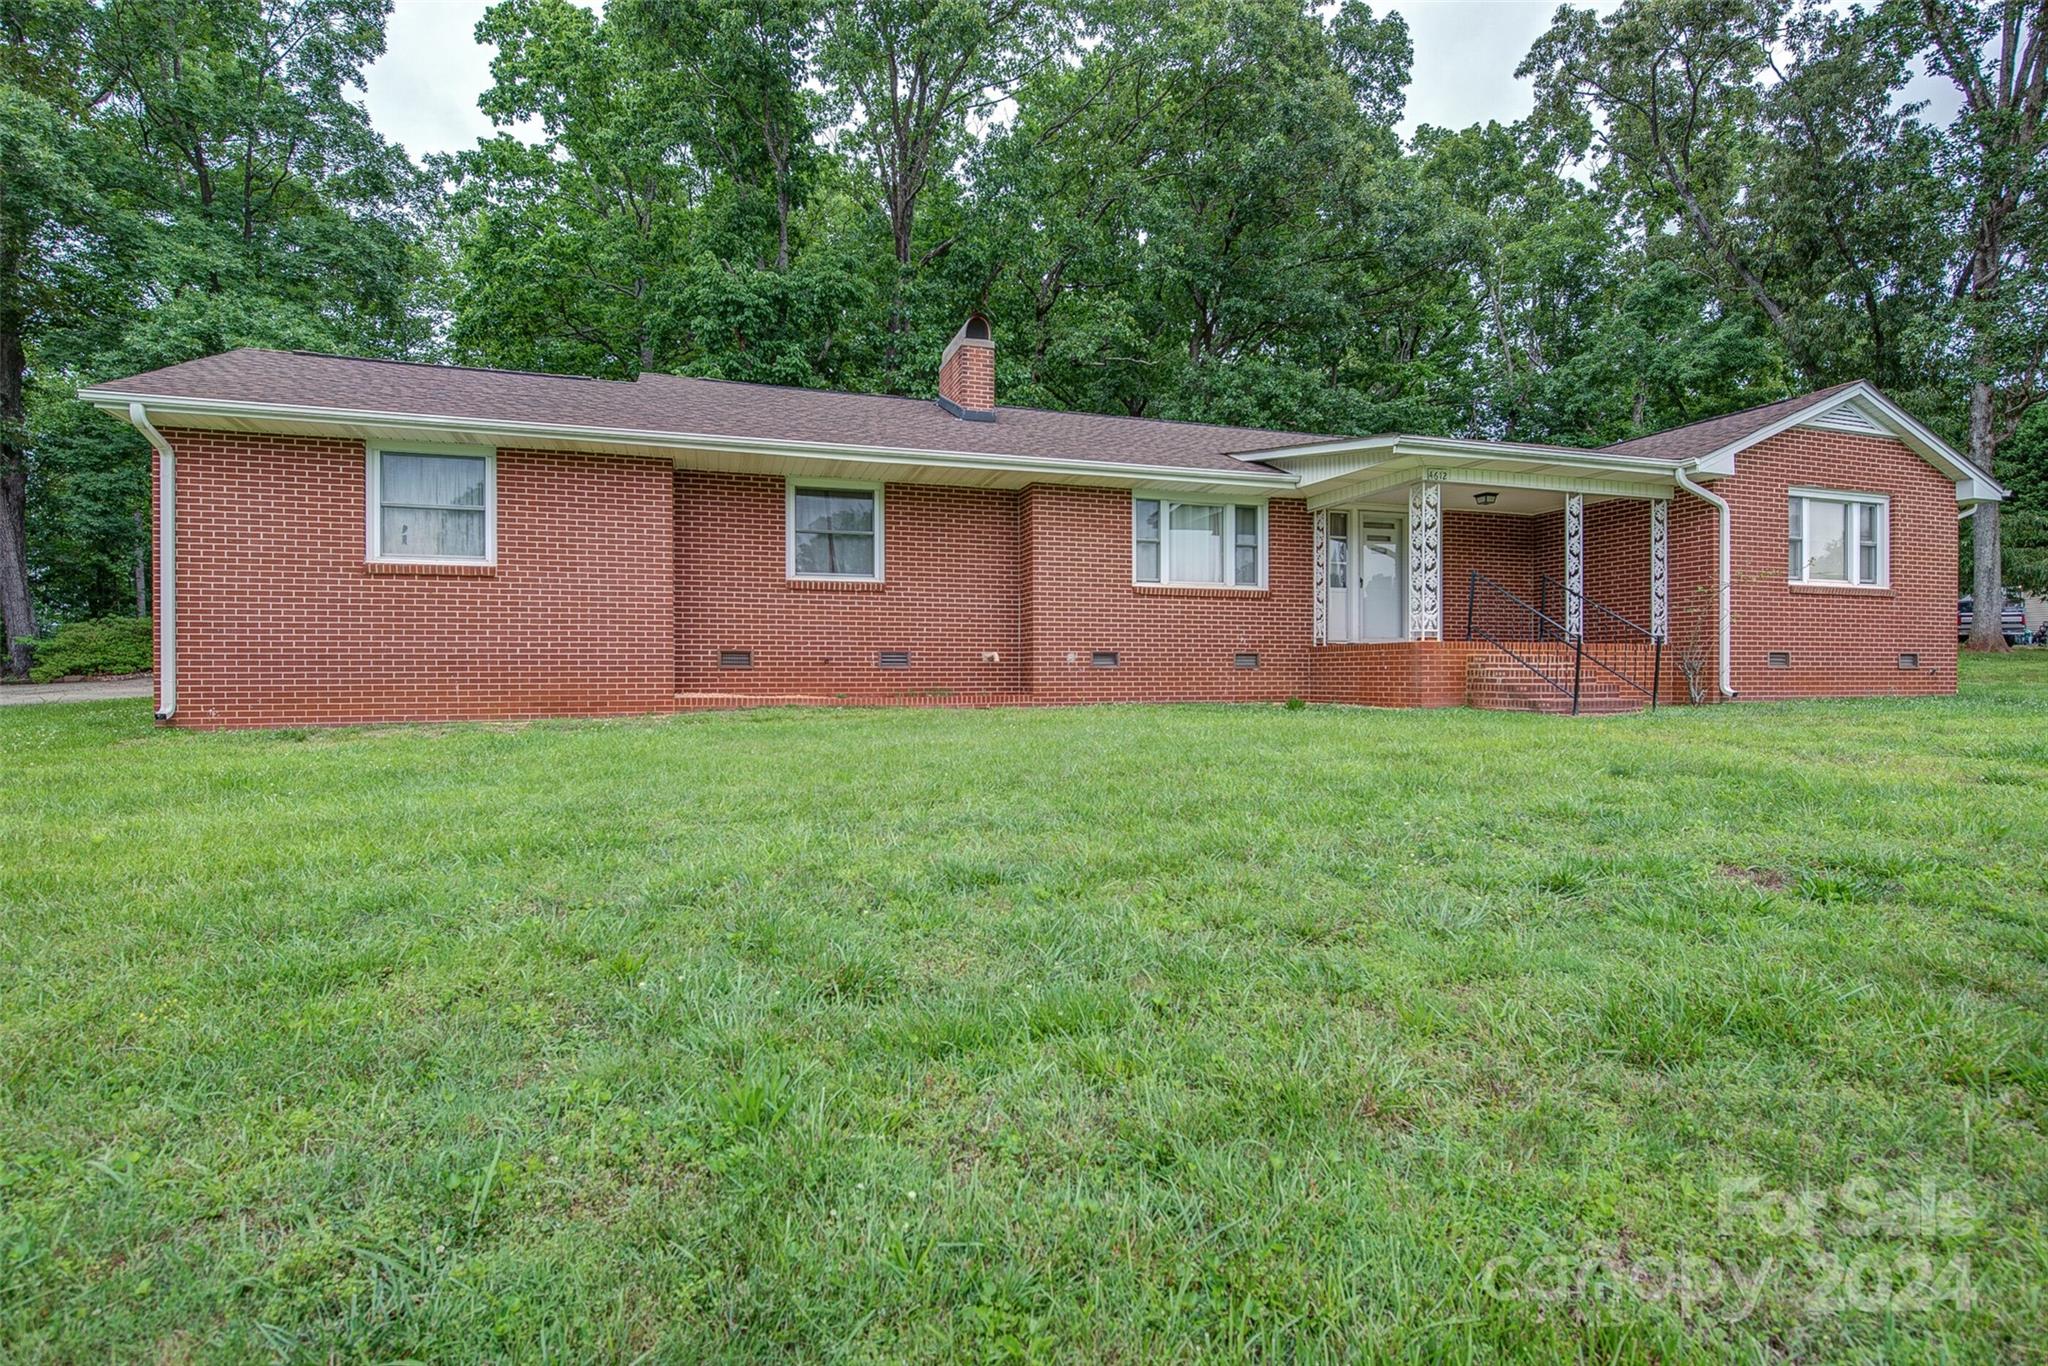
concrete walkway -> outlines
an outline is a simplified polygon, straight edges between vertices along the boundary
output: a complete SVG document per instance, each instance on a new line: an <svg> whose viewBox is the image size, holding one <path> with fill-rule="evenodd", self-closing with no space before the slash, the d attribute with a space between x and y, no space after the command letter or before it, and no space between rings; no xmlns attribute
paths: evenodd
<svg viewBox="0 0 2048 1366"><path fill-rule="evenodd" d="M42 684L0 685L0 706L64 702L149 698L153 692L153 679L149 674L126 678Z"/></svg>

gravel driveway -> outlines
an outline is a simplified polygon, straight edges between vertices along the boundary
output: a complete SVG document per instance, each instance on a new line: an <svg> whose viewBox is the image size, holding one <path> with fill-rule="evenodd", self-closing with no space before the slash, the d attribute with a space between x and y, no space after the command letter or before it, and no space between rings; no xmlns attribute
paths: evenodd
<svg viewBox="0 0 2048 1366"><path fill-rule="evenodd" d="M42 684L0 685L0 706L64 702L143 698L152 696L152 676L146 674L123 678Z"/></svg>

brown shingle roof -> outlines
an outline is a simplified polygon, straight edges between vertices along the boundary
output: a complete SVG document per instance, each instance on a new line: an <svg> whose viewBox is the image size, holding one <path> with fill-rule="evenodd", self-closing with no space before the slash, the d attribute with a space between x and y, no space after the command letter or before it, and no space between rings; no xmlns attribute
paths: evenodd
<svg viewBox="0 0 2048 1366"><path fill-rule="evenodd" d="M1794 397L1658 432L1605 447L1603 453L1670 460L1676 464L1702 458L1861 382L1851 381Z"/></svg>
<svg viewBox="0 0 2048 1366"><path fill-rule="evenodd" d="M646 374L636 381L608 381L546 374L358 359L299 352L240 349L93 386L97 390L137 396L273 404L497 422L585 426L668 436L694 435L1212 470L1269 470L1237 455L1329 438L1299 433L1008 407L992 423L956 419L929 400Z"/></svg>

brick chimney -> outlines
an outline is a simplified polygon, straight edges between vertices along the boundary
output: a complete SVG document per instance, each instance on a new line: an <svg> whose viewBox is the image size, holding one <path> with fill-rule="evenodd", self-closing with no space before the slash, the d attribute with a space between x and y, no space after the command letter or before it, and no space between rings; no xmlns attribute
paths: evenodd
<svg viewBox="0 0 2048 1366"><path fill-rule="evenodd" d="M995 355L990 326L984 315L972 314L948 344L943 355L938 382L938 404L955 417L972 421L995 421Z"/></svg>

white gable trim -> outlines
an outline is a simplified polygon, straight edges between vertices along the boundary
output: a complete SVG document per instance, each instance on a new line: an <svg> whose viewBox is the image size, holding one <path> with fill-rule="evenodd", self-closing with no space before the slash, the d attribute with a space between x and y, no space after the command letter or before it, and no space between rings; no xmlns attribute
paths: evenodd
<svg viewBox="0 0 2048 1366"><path fill-rule="evenodd" d="M1735 458L1741 452L1793 428L1821 426L1836 430L1865 430L1847 425L1851 421L1868 422L1882 434L1899 440L1956 482L1958 503L1971 504L2000 501L2008 492L1865 382L1860 382L1689 463L1694 471L1705 476L1732 475L1735 470ZM1846 408L1854 415L1828 420Z"/></svg>

